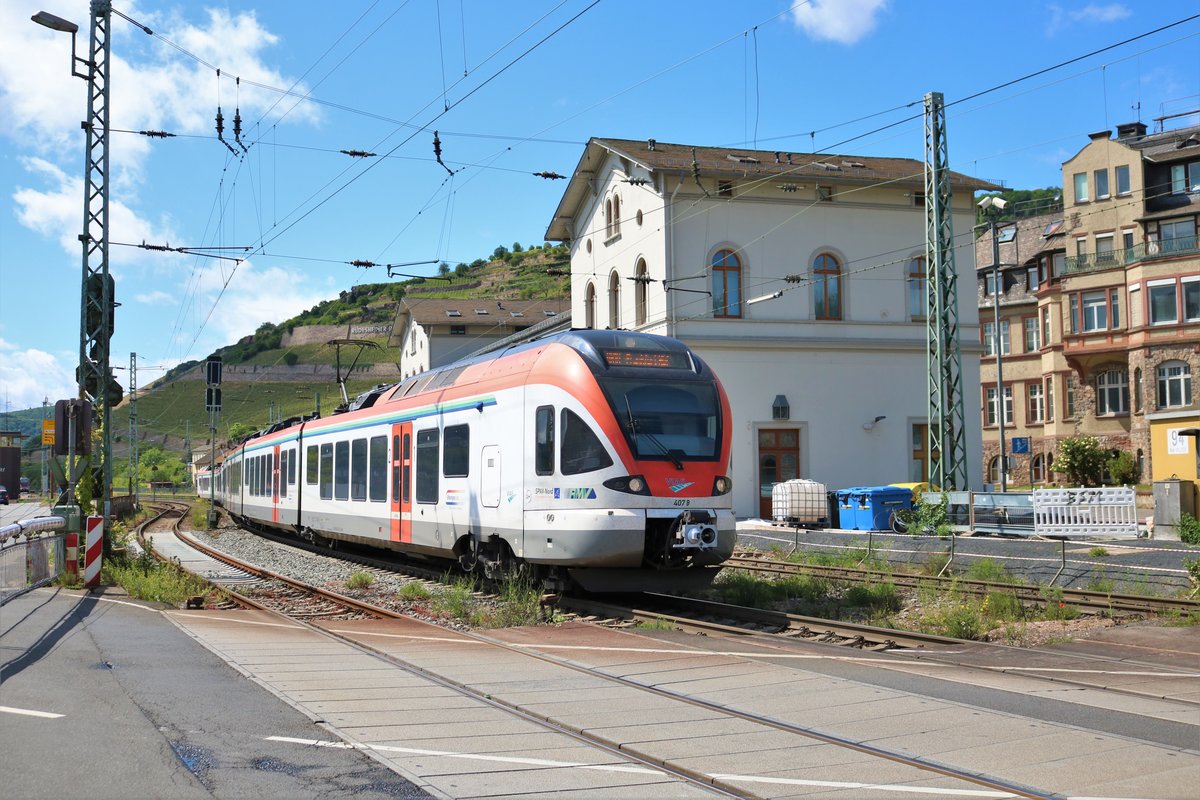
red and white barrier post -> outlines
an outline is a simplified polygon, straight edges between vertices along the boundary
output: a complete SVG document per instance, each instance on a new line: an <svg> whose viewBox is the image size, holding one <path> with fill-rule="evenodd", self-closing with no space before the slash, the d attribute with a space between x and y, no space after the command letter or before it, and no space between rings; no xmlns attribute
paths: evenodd
<svg viewBox="0 0 1200 800"><path fill-rule="evenodd" d="M66 559L65 570L67 574L73 579L78 576L78 552L79 536L78 532L72 531L66 534Z"/></svg>
<svg viewBox="0 0 1200 800"><path fill-rule="evenodd" d="M103 517L97 516L88 516L86 522L86 542L84 583L86 588L93 589L98 587L100 583L103 542Z"/></svg>

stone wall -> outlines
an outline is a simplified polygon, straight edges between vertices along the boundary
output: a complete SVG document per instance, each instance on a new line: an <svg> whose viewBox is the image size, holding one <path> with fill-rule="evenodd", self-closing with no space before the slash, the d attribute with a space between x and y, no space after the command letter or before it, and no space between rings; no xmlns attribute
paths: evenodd
<svg viewBox="0 0 1200 800"><path fill-rule="evenodd" d="M284 333L280 346L284 348L308 344L323 344L333 339L356 338L375 340L385 340L391 332L391 323L357 323L348 325L320 325L295 327L291 333Z"/></svg>
<svg viewBox="0 0 1200 800"><path fill-rule="evenodd" d="M255 381L305 383L336 383L336 373L333 365L298 365L291 367L284 365L232 365L226 364L223 369L223 382L250 382ZM394 364L359 365L349 376L351 380L371 380L378 383L399 381L400 377ZM204 382L206 366L202 363L181 376L178 380Z"/></svg>

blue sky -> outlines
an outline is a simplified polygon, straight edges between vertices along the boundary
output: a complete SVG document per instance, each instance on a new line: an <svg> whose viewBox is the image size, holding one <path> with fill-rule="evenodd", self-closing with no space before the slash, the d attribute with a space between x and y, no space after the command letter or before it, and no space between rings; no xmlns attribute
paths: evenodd
<svg viewBox="0 0 1200 800"><path fill-rule="evenodd" d="M950 102L1200 13L1198 2L1014 2L985 5L934 0L742 0L738 2L598 0L377 0L213 3L115 0L114 8L154 30L154 37L118 16L113 17L111 239L115 242L254 248L249 259L236 263L114 245L110 260L120 306L112 348L114 365L127 365L131 350L146 367L163 367L204 356L269 321L277 322L356 284L388 280L382 270L354 268L349 262L472 261L502 244L540 242L565 183L532 176L544 169L569 175L590 135L697 144L924 158L920 100L927 91L941 91ZM79 52L87 54L88 0L6 0L0 7L0 287L0 408L18 409L75 395L81 256L84 82L69 75L69 36L34 25L29 16L43 9L80 24ZM1200 20L1195 20L948 109L948 146L951 168L1020 189L1059 184L1061 162L1083 147L1090 132L1200 108ZM214 117L220 104L230 141L235 110L240 110L248 151L236 159L215 136ZM433 159L432 130L438 129L450 174ZM164 141L118 131L165 130L178 135ZM375 159L351 159L339 150L375 151ZM138 372L141 385L162 372ZM915 114L916 120L869 132Z"/></svg>

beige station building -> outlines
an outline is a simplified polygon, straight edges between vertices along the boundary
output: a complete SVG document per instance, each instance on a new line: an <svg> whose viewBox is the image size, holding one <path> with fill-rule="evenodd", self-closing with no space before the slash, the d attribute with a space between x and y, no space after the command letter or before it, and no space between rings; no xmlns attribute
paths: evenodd
<svg viewBox="0 0 1200 800"><path fill-rule="evenodd" d="M992 228L982 227L976 241L981 357L979 398L982 420L984 481L1000 483L1000 414L1003 407L1009 486L1042 485L1056 481L1049 468L1058 441L1076 435L1096 435L1107 449L1130 452L1140 469L1139 483L1173 477L1197 481L1197 439L1188 434L1200 424L1193 377L1200 368L1200 253L1196 234L1200 203L1200 126L1149 133L1143 123L1132 123L1091 134L1089 143L1063 164L1061 208L1026 216L1010 206L994 225L999 268L994 270ZM994 316L998 302L1001 386L998 390Z"/></svg>

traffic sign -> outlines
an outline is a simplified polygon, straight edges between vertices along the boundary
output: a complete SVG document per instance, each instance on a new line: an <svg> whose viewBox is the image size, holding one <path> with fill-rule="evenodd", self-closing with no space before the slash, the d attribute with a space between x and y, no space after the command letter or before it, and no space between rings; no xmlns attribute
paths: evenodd
<svg viewBox="0 0 1200 800"><path fill-rule="evenodd" d="M1011 441L1011 451L1014 455L1027 454L1030 452L1030 437L1013 437Z"/></svg>
<svg viewBox="0 0 1200 800"><path fill-rule="evenodd" d="M55 444L55 425L54 420L50 419L42 420L42 445L51 445Z"/></svg>

